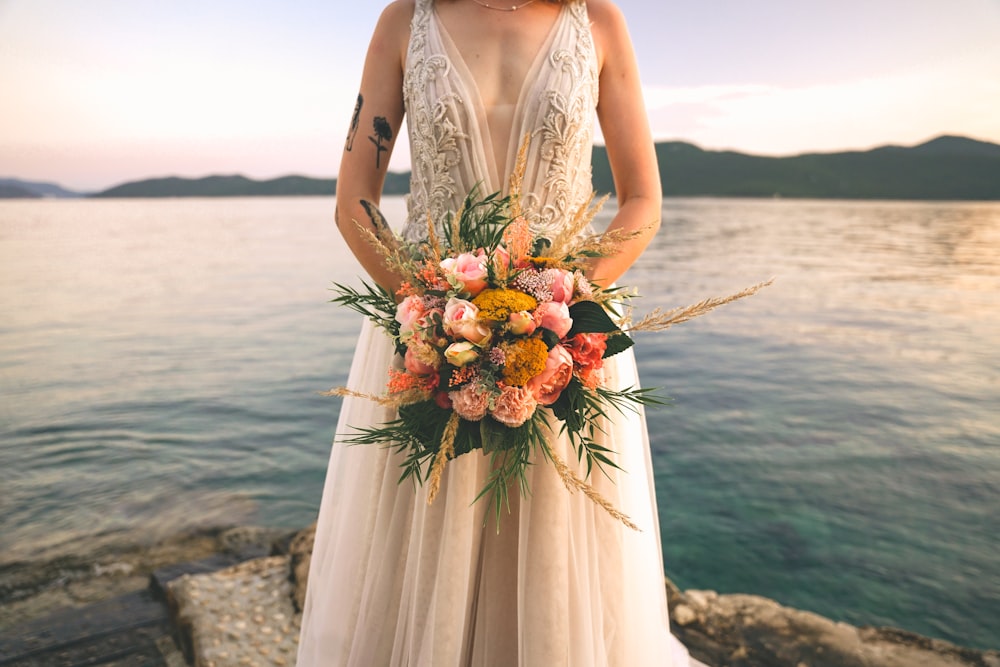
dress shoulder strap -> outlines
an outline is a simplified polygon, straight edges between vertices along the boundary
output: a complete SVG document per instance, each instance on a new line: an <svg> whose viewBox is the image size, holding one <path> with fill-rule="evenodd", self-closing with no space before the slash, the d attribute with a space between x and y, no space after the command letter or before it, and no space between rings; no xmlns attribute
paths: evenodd
<svg viewBox="0 0 1000 667"><path fill-rule="evenodd" d="M415 0L415 8L411 23L411 30L421 29L425 31L433 9L433 0Z"/></svg>

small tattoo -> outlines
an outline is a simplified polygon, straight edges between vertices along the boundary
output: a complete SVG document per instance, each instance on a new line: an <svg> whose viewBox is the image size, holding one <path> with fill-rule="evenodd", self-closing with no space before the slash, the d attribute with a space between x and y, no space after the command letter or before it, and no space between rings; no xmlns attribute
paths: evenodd
<svg viewBox="0 0 1000 667"><path fill-rule="evenodd" d="M354 139L358 129L361 109L363 104L363 97L359 92L356 104L352 117L350 127L345 146L345 150L349 152L352 150Z"/></svg>
<svg viewBox="0 0 1000 667"><path fill-rule="evenodd" d="M374 229L375 236L386 245L390 245L388 242L394 238L391 230L386 219L378 207L373 202L361 198L360 202L371 222Z"/></svg>
<svg viewBox="0 0 1000 667"><path fill-rule="evenodd" d="M380 168L380 162L381 154L389 149L382 143L391 141L393 134L392 130L386 118L381 116L376 116L373 121L374 135L369 136L370 141L376 146L376 168Z"/></svg>
<svg viewBox="0 0 1000 667"><path fill-rule="evenodd" d="M368 219L372 221L372 225L375 229L375 235L380 237L385 233L389 231L389 224L382 213L377 206L366 199L362 199L361 204L368 215Z"/></svg>

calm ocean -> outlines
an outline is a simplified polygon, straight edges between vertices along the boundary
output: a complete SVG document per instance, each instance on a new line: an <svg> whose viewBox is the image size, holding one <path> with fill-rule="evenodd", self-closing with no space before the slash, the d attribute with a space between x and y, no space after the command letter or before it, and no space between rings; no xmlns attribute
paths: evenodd
<svg viewBox="0 0 1000 667"><path fill-rule="evenodd" d="M776 284L756 296L664 333L638 335L637 353L646 386L659 386L674 404L649 413L667 572L681 587L755 593L856 624L889 624L971 646L1000 648L1000 203L943 203L680 199L664 204L664 230L624 282L640 289L637 310L684 305L776 276ZM345 382L359 320L328 303L330 281L354 281L358 270L334 228L331 198L230 199L4 201L0 211L0 561L71 550L95 536L122 533L144 540L195 525L253 523L297 527L314 520L339 403L316 393ZM390 198L384 207L390 220L401 220L403 200Z"/></svg>

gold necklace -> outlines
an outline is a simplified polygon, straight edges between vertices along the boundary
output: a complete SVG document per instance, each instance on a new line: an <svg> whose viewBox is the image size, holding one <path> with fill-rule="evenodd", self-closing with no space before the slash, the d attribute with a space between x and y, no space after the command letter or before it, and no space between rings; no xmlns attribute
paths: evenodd
<svg viewBox="0 0 1000 667"><path fill-rule="evenodd" d="M512 12L529 5L535 2L537 0L528 0L521 4L510 7L497 7L482 1L483 0L472 0L477 4L485 8L498 11Z"/></svg>

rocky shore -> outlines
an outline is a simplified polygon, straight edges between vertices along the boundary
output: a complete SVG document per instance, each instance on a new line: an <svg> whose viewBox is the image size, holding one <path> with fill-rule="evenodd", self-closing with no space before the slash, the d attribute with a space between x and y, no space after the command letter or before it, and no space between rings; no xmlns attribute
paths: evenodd
<svg viewBox="0 0 1000 667"><path fill-rule="evenodd" d="M297 532L247 527L197 531L147 546L106 545L95 552L38 563L0 564L0 664L5 667L39 665L150 665L211 667L293 665L301 606L304 596L312 543L312 529ZM678 589L666 581L674 631L696 658L713 667L1000 667L1000 652L969 649L892 628L856 627L783 606L763 597ZM115 652L109 659L100 658L101 650Z"/></svg>

